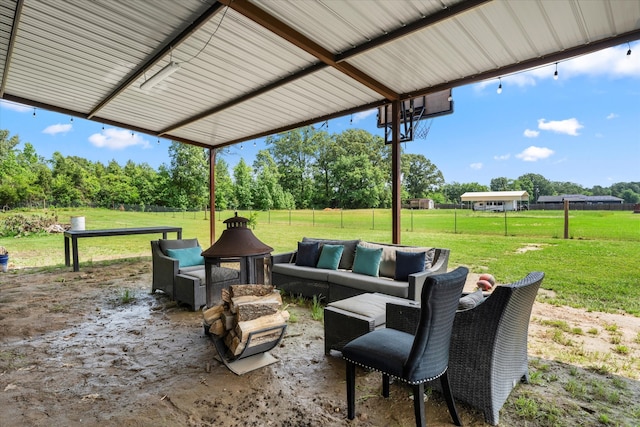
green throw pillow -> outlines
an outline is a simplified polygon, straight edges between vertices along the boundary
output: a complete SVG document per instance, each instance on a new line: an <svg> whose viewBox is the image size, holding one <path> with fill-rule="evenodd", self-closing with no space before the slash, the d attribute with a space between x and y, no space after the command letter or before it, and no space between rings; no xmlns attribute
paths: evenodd
<svg viewBox="0 0 640 427"><path fill-rule="evenodd" d="M325 244L322 248L320 257L317 264L317 268L335 270L337 270L344 249L344 245L335 245Z"/></svg>
<svg viewBox="0 0 640 427"><path fill-rule="evenodd" d="M179 261L179 268L182 268L191 266L204 265L204 258L201 254L203 249L199 246L194 247L179 249L167 249L167 256L175 259Z"/></svg>
<svg viewBox="0 0 640 427"><path fill-rule="evenodd" d="M383 249L381 248L368 248L358 245L356 248L356 252L352 271L355 273L363 274L375 277L379 277L379 267Z"/></svg>

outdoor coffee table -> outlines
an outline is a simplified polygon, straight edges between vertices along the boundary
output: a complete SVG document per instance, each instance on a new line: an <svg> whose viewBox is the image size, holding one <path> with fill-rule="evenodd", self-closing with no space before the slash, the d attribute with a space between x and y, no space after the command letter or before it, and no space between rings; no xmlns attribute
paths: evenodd
<svg viewBox="0 0 640 427"><path fill-rule="evenodd" d="M330 354L331 350L341 351L348 342L362 335L384 326L386 322L386 306L388 302L400 305L412 305L419 306L419 302L399 297L395 297L380 293L366 293L330 303L324 308L325 354Z"/></svg>

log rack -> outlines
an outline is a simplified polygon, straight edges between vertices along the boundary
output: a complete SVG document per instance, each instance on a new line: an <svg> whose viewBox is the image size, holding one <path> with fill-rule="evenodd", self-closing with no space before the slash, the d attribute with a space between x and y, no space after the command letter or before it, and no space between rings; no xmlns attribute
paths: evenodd
<svg viewBox="0 0 640 427"><path fill-rule="evenodd" d="M238 356L233 356L229 351L223 339L212 334L208 330L208 326L204 323L205 334L209 335L212 340L220 358L227 368L239 375L249 370L238 367L242 361L249 362L242 365L253 365L250 370L256 369L278 361L268 353L280 343L286 331L286 324L262 329L250 333L244 350ZM270 332L274 332L280 329L280 334L273 340L253 346L251 344L253 337ZM251 363L251 357L255 358L255 363Z"/></svg>

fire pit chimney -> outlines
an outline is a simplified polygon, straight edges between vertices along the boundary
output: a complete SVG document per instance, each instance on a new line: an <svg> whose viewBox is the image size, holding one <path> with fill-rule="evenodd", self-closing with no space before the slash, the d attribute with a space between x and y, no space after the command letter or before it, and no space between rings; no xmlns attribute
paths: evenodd
<svg viewBox="0 0 640 427"><path fill-rule="evenodd" d="M228 258L267 254L272 252L273 248L263 243L256 237L248 227L249 219L239 216L236 212L234 217L229 218L224 221L226 228L222 233L219 239L209 248L202 253L203 257L222 258Z"/></svg>

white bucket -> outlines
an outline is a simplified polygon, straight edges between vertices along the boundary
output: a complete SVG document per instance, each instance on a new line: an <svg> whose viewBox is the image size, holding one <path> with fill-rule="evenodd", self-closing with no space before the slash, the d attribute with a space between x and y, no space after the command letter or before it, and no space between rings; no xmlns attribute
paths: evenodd
<svg viewBox="0 0 640 427"><path fill-rule="evenodd" d="M85 217L81 216L74 216L72 217L71 218L71 230L74 231L85 230Z"/></svg>

